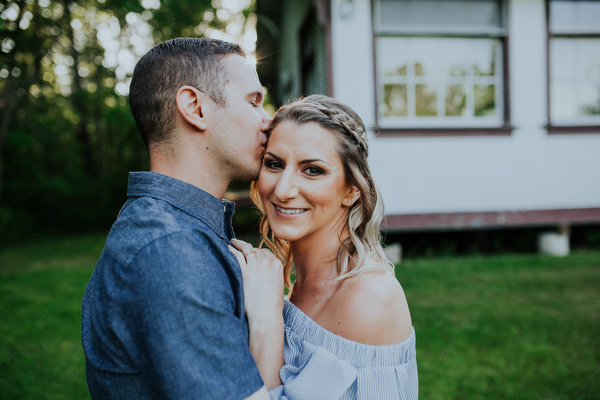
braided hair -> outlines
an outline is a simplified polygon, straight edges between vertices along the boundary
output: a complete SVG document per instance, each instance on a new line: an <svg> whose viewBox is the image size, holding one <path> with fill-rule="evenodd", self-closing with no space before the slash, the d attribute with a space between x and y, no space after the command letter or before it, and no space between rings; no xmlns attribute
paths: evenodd
<svg viewBox="0 0 600 400"><path fill-rule="evenodd" d="M351 206L346 227L349 234L347 238L339 238L340 242L337 258L338 280L346 279L359 274L379 270L394 270L394 265L386 258L382 247L380 227L384 214L383 204L380 193L373 180L367 160L368 154L367 133L363 122L356 112L346 105L330 97L322 95L312 95L298 100L280 108L275 115L267 133L269 137L275 127L284 121L291 121L298 124L315 123L334 134L338 140L338 154L343 164L346 183L357 187L361 194L358 200ZM251 189L252 199L262 213L260 232L262 236L261 246L266 245L283 261L286 286L291 287L290 275L293 263L289 243L274 236L264 212L264 207L258 193L257 183L253 182ZM373 258L376 262L366 264L367 258Z"/></svg>

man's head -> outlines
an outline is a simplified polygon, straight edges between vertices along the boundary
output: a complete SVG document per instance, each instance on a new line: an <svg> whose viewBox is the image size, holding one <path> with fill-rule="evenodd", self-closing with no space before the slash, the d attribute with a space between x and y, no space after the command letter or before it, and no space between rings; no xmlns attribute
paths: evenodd
<svg viewBox="0 0 600 400"><path fill-rule="evenodd" d="M167 140L174 127L177 109L176 96L179 89L183 86L192 86L209 96L218 106L224 106L226 102L225 88L229 79L229 71L223 61L228 55L246 56L238 45L214 39L178 38L161 43L156 46L140 59L135 68L130 88L129 103L138 129L148 149L153 145Z"/></svg>

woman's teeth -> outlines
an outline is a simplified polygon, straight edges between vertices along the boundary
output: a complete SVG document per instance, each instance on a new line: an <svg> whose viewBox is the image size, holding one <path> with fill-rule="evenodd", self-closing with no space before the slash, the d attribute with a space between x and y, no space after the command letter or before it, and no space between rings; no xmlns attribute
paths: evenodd
<svg viewBox="0 0 600 400"><path fill-rule="evenodd" d="M280 207L276 205L276 209L280 212L286 214L297 214L301 213L305 211L305 209L285 209Z"/></svg>

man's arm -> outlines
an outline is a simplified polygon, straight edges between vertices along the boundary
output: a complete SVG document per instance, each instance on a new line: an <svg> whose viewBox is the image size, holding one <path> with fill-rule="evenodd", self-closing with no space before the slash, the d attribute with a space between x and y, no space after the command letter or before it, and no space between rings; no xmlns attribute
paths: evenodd
<svg viewBox="0 0 600 400"><path fill-rule="evenodd" d="M241 282L228 267L234 260L225 246L221 248L208 238L200 234L196 238L188 234L179 233L165 237L147 246L137 256L130 268L135 275L132 279L136 284L131 306L133 341L137 343L135 357L149 386L163 399L196 399L200 393L205 399L241 399L258 390L264 385L248 347L248 336L244 329L245 322L241 306Z"/></svg>

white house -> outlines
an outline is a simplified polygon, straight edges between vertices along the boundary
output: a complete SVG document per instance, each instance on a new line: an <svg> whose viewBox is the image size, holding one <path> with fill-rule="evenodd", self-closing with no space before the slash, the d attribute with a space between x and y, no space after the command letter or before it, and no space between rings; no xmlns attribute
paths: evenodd
<svg viewBox="0 0 600 400"><path fill-rule="evenodd" d="M259 75L277 105L304 94L327 93L350 105L360 114L370 131L370 164L385 201L388 227L392 231L469 229L529 226L555 227L582 224L600 224L600 1L485 0L256 0Z"/></svg>

